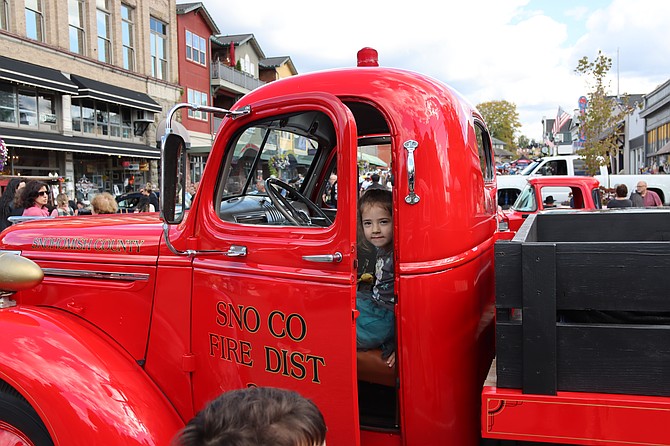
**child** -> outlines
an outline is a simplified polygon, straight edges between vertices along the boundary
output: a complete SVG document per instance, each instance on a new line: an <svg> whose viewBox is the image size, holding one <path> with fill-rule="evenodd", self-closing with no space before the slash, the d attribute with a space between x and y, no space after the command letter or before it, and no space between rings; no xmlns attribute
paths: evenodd
<svg viewBox="0 0 670 446"><path fill-rule="evenodd" d="M265 387L248 387L250 388L228 391L212 401L187 424L178 435L173 444L177 446L232 445L241 446L325 446L326 428L323 416L314 403L296 392L277 388Z"/></svg>
<svg viewBox="0 0 670 446"><path fill-rule="evenodd" d="M74 212L69 204L69 199L67 195L63 193L59 193L56 198L57 207L51 212L51 217L66 216L73 216Z"/></svg>
<svg viewBox="0 0 670 446"><path fill-rule="evenodd" d="M381 189L373 189L365 192L359 200L359 214L365 239L377 248L374 278L375 282L371 292L360 291L357 293L356 304L359 314L356 320L357 346L358 350L368 350L382 347L383 357L391 368L395 363L395 351L394 340L395 332L394 309L395 302L394 289L392 192Z"/></svg>

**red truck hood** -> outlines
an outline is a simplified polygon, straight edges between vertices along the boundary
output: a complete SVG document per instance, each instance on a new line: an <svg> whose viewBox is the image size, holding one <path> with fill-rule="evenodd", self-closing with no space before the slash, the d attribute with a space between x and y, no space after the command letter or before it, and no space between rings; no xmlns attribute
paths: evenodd
<svg viewBox="0 0 670 446"><path fill-rule="evenodd" d="M16 224L4 231L0 236L0 249L21 251L26 256L32 258L52 258L75 254L85 258L91 256L136 256L149 260L144 256L157 257L162 233L161 222L157 214L122 214L50 218Z"/></svg>

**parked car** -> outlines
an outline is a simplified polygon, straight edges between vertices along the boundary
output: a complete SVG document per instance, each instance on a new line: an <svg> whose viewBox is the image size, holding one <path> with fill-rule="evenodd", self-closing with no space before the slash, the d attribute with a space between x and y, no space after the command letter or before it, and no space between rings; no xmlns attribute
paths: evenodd
<svg viewBox="0 0 670 446"><path fill-rule="evenodd" d="M118 213L133 213L143 195L139 192L131 192L115 197L118 205Z"/></svg>
<svg viewBox="0 0 670 446"><path fill-rule="evenodd" d="M516 233L528 216L541 211L567 210L574 209L602 209L602 201L599 181L593 177L579 176L549 176L547 177L534 177L527 180L527 185L521 192L513 205L508 209L502 211L503 219L501 224L507 223L508 230L512 233Z"/></svg>

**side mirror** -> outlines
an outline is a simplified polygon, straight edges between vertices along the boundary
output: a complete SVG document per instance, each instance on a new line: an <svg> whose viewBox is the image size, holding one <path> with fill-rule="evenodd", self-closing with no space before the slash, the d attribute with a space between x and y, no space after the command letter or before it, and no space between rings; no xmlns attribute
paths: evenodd
<svg viewBox="0 0 670 446"><path fill-rule="evenodd" d="M185 176L186 156L185 143L182 137L173 133L168 133L162 137L161 144L161 184L160 205L161 217L165 223L172 224L177 224L182 221L184 212L185 194L186 189L185 184Z"/></svg>

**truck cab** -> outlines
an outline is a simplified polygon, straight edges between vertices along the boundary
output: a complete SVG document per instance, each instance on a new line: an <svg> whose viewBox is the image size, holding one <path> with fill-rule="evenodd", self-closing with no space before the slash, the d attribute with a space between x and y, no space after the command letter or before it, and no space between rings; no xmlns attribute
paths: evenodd
<svg viewBox="0 0 670 446"><path fill-rule="evenodd" d="M480 392L494 352L494 278L493 259L497 211L493 151L482 115L454 90L438 81L413 72L378 67L374 50L361 50L358 67L307 74L270 83L245 96L229 110L181 104L170 112L162 152L161 216L137 214L62 218L17 224L0 235L0 249L33 261L44 273L43 282L28 289L13 290L0 314L0 328L23 341L2 347L0 376L5 384L0 400L21 403L15 411L30 409L35 415L32 429L46 434L54 444L91 444L103 434L110 444L166 444L182 425L222 391L250 386L270 386L294 389L315 402L326 418L329 445L476 445L479 441ZM388 368L379 350L356 351L356 295L362 274L371 271L371 250L362 239L357 211L359 169L365 152L388 149L392 178L396 365ZM188 211L183 210L186 145L168 124L189 107L223 116L202 180ZM30 429L9 424L10 429L30 438Z"/></svg>

